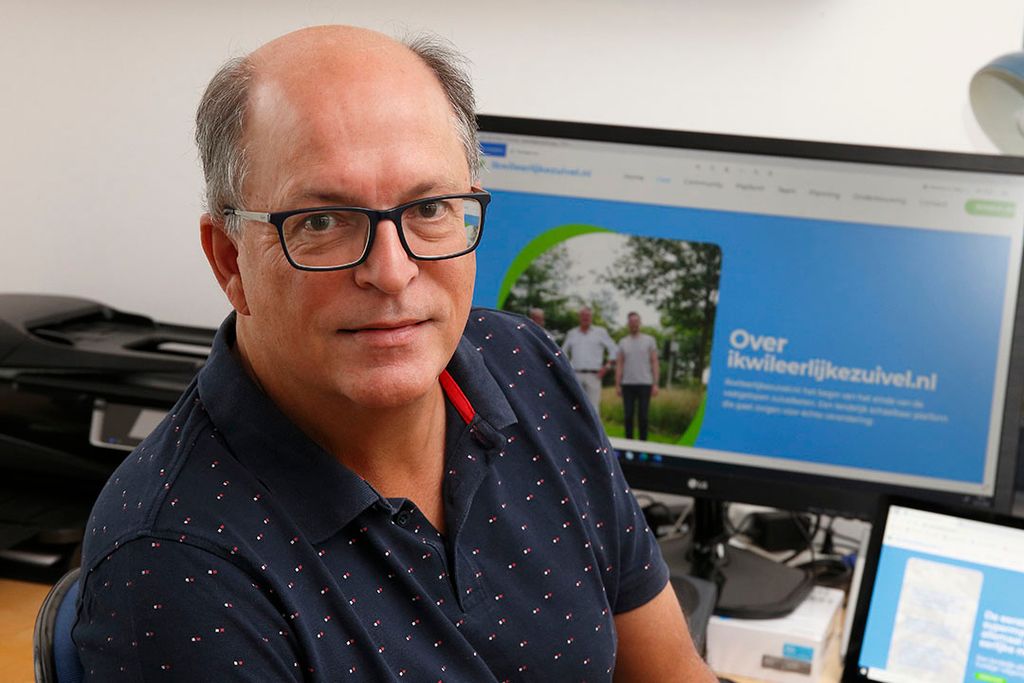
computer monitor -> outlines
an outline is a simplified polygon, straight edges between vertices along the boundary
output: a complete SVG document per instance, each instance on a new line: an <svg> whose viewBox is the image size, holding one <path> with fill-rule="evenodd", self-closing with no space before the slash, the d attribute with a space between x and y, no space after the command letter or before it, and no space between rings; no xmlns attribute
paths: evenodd
<svg viewBox="0 0 1024 683"><path fill-rule="evenodd" d="M1007 511L1012 503L1022 392L1020 287L1024 206L1024 159L818 143L487 116L479 117L485 163L480 183L493 194L478 260L475 303L525 313L538 308L553 339L563 344L583 305L616 343L629 334L627 313L639 313L641 333L653 338L660 387L650 402L645 428L637 416L626 439L624 406L609 369L603 378L599 413L633 488L868 518L882 494L900 494Z"/></svg>
<svg viewBox="0 0 1024 683"><path fill-rule="evenodd" d="M1022 518L927 503L894 499L885 501L873 529L847 651L843 683L962 683L982 681L1024 682L1024 526Z"/></svg>

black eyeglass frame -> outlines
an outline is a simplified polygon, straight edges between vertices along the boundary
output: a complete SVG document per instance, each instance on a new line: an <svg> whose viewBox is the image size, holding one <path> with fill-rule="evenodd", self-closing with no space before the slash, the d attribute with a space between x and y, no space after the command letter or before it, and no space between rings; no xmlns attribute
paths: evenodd
<svg viewBox="0 0 1024 683"><path fill-rule="evenodd" d="M223 216L236 216L244 220L252 220L271 224L276 228L283 251L290 265L298 270L309 271L334 271L353 268L365 262L374 244L377 226L381 220L389 220L395 224L402 247L410 258L420 261L439 261L459 257L474 251L478 246L482 236L487 206L491 198L490 193L482 190L474 192L433 196L411 201L386 210L378 210L361 207L343 206L330 206L306 208L275 212L257 212L227 207L223 211ZM365 215L369 221L366 244L361 256L354 262L338 266L311 266L299 264L294 260L287 247L283 230L285 220L294 215L321 211L348 211ZM408 209L421 204L450 199L467 199L476 200L480 206L479 228L474 242L465 249L453 254L441 256L421 256L414 253L406 240L401 221L402 214Z"/></svg>

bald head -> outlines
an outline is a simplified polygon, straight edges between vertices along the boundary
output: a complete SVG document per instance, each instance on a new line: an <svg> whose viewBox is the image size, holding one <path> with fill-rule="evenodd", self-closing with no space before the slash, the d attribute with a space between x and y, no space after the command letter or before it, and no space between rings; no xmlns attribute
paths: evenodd
<svg viewBox="0 0 1024 683"><path fill-rule="evenodd" d="M368 49L405 47L402 43L382 33L361 27L341 25L321 25L302 28L280 36L266 43L249 54L250 59L257 62L264 60L270 62L286 60L297 55L315 59L315 55L308 54L310 50L324 50L327 57L327 52L340 53Z"/></svg>
<svg viewBox="0 0 1024 683"><path fill-rule="evenodd" d="M301 29L277 38L244 57L231 60L213 77L198 108L196 137L207 183L206 202L209 215L219 221L225 207L246 205L245 181L262 141L251 127L267 123L265 103L271 101L308 104L331 100L325 94L349 94L362 108L395 106L388 98L395 88L411 85L411 79L417 79L425 101L443 102L464 153L471 177L475 182L480 164L472 87L465 69L465 59L446 43L431 36L417 36L401 42L374 31L350 26L320 26ZM280 107L272 116L306 116L301 112ZM226 226L231 231L234 227L230 221Z"/></svg>
<svg viewBox="0 0 1024 683"><path fill-rule="evenodd" d="M383 34L359 27L332 25L304 28L281 36L258 48L247 57L257 82L273 82L296 85L305 83L314 88L344 88L351 79L361 71L369 69L384 69L389 76L392 69L423 69L427 66L409 47Z"/></svg>

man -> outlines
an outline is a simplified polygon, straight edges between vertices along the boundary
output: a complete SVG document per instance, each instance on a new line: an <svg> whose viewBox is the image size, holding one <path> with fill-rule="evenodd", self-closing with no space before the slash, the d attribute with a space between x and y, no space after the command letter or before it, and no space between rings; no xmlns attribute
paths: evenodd
<svg viewBox="0 0 1024 683"><path fill-rule="evenodd" d="M617 352L617 347L604 327L592 325L593 313L589 307L584 306L579 309L579 325L568 332L563 344L563 349L569 359L578 380L595 410L600 413L602 379L613 362Z"/></svg>
<svg viewBox="0 0 1024 683"><path fill-rule="evenodd" d="M520 319L493 311L470 311L476 247L488 197L475 186L477 163L471 88L450 54L435 43L419 41L408 47L368 30L321 26L286 35L227 65L214 77L200 105L196 130L207 181L208 211L199 221L203 250L234 311L220 328L207 364L165 421L117 470L98 500L85 542L81 604L74 635L90 680L413 681L577 680L713 680L695 655L657 550L592 418L574 405L582 400L553 346Z"/></svg>
<svg viewBox="0 0 1024 683"><path fill-rule="evenodd" d="M648 436L648 411L651 398L657 395L660 367L656 343L653 337L641 332L641 316L635 312L630 312L627 317L628 334L620 340L618 350L615 372L615 380L617 395L623 398L624 412L625 435L627 439L633 439L633 420L636 413L640 440L646 440Z"/></svg>

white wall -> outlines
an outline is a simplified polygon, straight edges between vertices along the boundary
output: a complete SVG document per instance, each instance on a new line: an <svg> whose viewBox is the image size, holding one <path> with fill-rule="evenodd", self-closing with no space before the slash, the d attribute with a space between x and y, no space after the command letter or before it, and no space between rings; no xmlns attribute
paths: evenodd
<svg viewBox="0 0 1024 683"><path fill-rule="evenodd" d="M520 0L502 3L422 0L281 2L268 0L90 1L0 0L0 291L50 292L83 296L168 321L215 326L228 309L198 247L201 176L191 140L193 111L207 80L224 59L248 51L273 36L304 25L333 22L353 23L394 33L427 28L450 38L471 57L482 112L708 131L965 151L993 151L972 119L966 91L972 73L993 57L1019 48L1024 25L1024 4L1017 0Z"/></svg>

